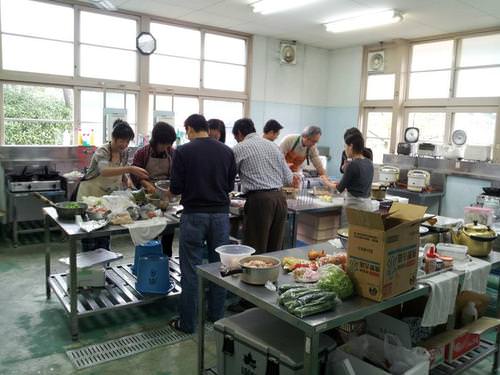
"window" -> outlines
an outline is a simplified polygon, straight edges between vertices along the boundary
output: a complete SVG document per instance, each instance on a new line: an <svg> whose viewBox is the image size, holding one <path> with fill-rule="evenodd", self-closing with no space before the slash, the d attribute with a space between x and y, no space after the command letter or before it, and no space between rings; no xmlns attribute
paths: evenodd
<svg viewBox="0 0 500 375"><path fill-rule="evenodd" d="M392 112L368 112L366 122L366 147L372 149L374 163L382 164L383 160L383 156L385 153L389 153L390 145L392 122Z"/></svg>
<svg viewBox="0 0 500 375"><path fill-rule="evenodd" d="M205 88L236 91L244 91L246 78L246 43L244 39L206 33L204 50L205 52L204 73L203 82Z"/></svg>
<svg viewBox="0 0 500 375"><path fill-rule="evenodd" d="M73 131L73 90L65 88L3 84L4 102L4 118L5 144L10 145L72 145Z"/></svg>
<svg viewBox="0 0 500 375"><path fill-rule="evenodd" d="M200 87L200 66L201 44L201 33L197 30L155 23L151 23L150 31L157 41L157 49L155 53L150 56L150 82L156 84L190 87Z"/></svg>
<svg viewBox="0 0 500 375"><path fill-rule="evenodd" d="M454 116L453 127L453 131L460 129L465 131L467 135L467 145L473 145L490 146L494 143L495 135L496 113L455 113Z"/></svg>
<svg viewBox="0 0 500 375"><path fill-rule="evenodd" d="M173 99L171 95L162 95L160 94L156 95L150 94L149 97L148 121L148 133L150 135L155 122L153 116L153 111L173 111L172 104L173 106ZM171 124L172 126L175 124Z"/></svg>
<svg viewBox="0 0 500 375"><path fill-rule="evenodd" d="M243 117L244 107L242 102L234 101L210 100L203 100L203 106L204 114L207 120L213 118L217 118L223 121L225 125L226 129L226 144L231 147L235 145L236 141L232 135L232 129L235 121Z"/></svg>
<svg viewBox="0 0 500 375"><path fill-rule="evenodd" d="M71 7L26 0L1 0L2 49L2 69L18 71L69 76L73 76L74 64L73 60L74 38L73 24L74 20L74 12Z"/></svg>
<svg viewBox="0 0 500 375"><path fill-rule="evenodd" d="M94 134L93 138L95 143L99 145L105 142L103 130L104 116L104 108L123 109L127 109L127 115L125 119L134 130L136 141L138 136L136 124L136 93L112 92L107 92L86 90L82 90L80 95L81 99L81 114L80 129L84 139L90 138L92 133Z"/></svg>
<svg viewBox="0 0 500 375"><path fill-rule="evenodd" d="M187 118L188 117L193 114L200 113L199 103L199 99L195 97L179 96L174 96L174 100L173 107L175 119L175 123L174 125L177 131L177 132L182 144L186 142L184 123Z"/></svg>
<svg viewBox="0 0 500 375"><path fill-rule="evenodd" d="M137 81L137 54L135 50L135 40L137 32L137 22L131 19L82 11L80 18L80 75L84 77L126 81Z"/></svg>
<svg viewBox="0 0 500 375"><path fill-rule="evenodd" d="M449 93L451 77L451 69L453 58L453 53L454 43L452 40L421 44L413 45L412 52L411 69L408 95L409 99L440 98L445 98L449 97Z"/></svg>
<svg viewBox="0 0 500 375"><path fill-rule="evenodd" d="M366 100L381 100L394 99L395 83L395 74L378 74L374 75L368 75L367 87Z"/></svg>
<svg viewBox="0 0 500 375"><path fill-rule="evenodd" d="M408 116L408 121L407 123L408 127L415 127L419 129L419 142L427 142L437 144L442 144L445 142L446 126L446 113L438 112L410 112Z"/></svg>

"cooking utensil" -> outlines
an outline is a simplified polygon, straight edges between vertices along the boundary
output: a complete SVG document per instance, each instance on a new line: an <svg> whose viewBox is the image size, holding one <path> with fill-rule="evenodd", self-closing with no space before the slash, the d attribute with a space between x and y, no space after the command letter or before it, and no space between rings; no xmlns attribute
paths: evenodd
<svg viewBox="0 0 500 375"><path fill-rule="evenodd" d="M379 181L381 182L394 183L398 181L400 172L399 168L392 166L386 165L384 165L380 167L379 172Z"/></svg>
<svg viewBox="0 0 500 375"><path fill-rule="evenodd" d="M238 263L239 268L231 270L226 269L221 271L221 276L224 277L241 273L241 281L253 285L265 285L267 281L276 282L279 276L281 261L277 258L270 256L257 255L241 258ZM272 264L273 266L261 268L245 266L246 263L253 260L261 260Z"/></svg>
<svg viewBox="0 0 500 375"><path fill-rule="evenodd" d="M475 222L466 224L456 231L452 231L452 237L453 243L468 246L468 255L482 257L489 255L492 248L493 242L497 237L497 233L489 227L485 225Z"/></svg>
<svg viewBox="0 0 500 375"><path fill-rule="evenodd" d="M421 192L424 189L430 184L430 173L424 170L415 169L408 172L408 180L407 189L411 191Z"/></svg>
<svg viewBox="0 0 500 375"><path fill-rule="evenodd" d="M483 192L487 195L496 197L500 197L500 188L492 187L483 187Z"/></svg>
<svg viewBox="0 0 500 375"><path fill-rule="evenodd" d="M80 202L68 201L55 203L41 194L37 192L33 192L32 194L43 202L55 208L59 218L63 220L74 220L76 215L84 215L88 208L87 204ZM78 205L78 207L66 207L71 204L72 205Z"/></svg>
<svg viewBox="0 0 500 375"><path fill-rule="evenodd" d="M371 193L372 199L379 200L383 200L386 198L387 186L383 184L379 183L372 183L372 189Z"/></svg>
<svg viewBox="0 0 500 375"><path fill-rule="evenodd" d="M170 191L170 180L160 180L155 183L155 186L160 196L160 200L169 202L170 205L176 205L180 203L181 197L180 195L173 195Z"/></svg>

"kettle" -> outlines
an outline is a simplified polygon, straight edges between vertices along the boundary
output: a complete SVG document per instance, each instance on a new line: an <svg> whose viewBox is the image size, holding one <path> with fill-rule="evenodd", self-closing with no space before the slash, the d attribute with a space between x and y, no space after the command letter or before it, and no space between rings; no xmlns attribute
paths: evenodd
<svg viewBox="0 0 500 375"><path fill-rule="evenodd" d="M480 224L476 221L466 224L455 231L452 231L452 239L453 243L468 246L468 254L471 256L481 257L488 256L492 248L493 242L497 237L496 232L486 225Z"/></svg>

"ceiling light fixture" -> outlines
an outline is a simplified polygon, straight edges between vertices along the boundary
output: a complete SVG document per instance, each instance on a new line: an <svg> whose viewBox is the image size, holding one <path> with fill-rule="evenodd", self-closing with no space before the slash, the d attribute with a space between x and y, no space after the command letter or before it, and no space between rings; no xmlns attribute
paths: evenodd
<svg viewBox="0 0 500 375"><path fill-rule="evenodd" d="M117 7L109 0L91 0L98 8L107 10L112 11L118 10L117 9Z"/></svg>
<svg viewBox="0 0 500 375"><path fill-rule="evenodd" d="M291 9L300 7L314 2L318 0L261 0L251 4L255 13L260 13L264 15L282 11L287 11Z"/></svg>
<svg viewBox="0 0 500 375"><path fill-rule="evenodd" d="M354 17L336 20L325 24L326 30L333 33L338 33L369 28L396 23L402 21L403 17L401 13L392 9L391 10L387 10L370 13Z"/></svg>

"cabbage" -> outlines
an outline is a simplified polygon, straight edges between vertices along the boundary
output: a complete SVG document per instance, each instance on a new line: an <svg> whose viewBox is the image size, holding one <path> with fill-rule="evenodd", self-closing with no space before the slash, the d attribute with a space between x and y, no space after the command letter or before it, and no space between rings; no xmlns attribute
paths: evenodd
<svg viewBox="0 0 500 375"><path fill-rule="evenodd" d="M338 266L329 264L321 267L320 272L321 276L317 284L320 289L333 292L337 294L340 299L345 299L353 294L353 286L352 282L347 274Z"/></svg>

